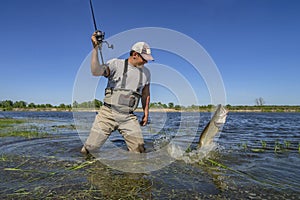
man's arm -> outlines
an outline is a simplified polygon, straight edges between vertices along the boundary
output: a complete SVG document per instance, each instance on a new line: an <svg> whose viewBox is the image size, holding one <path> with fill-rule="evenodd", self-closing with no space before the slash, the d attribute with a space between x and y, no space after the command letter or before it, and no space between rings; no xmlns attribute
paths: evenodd
<svg viewBox="0 0 300 200"><path fill-rule="evenodd" d="M92 51L91 64L91 73L95 76L103 76L108 77L110 73L110 71L107 65L102 65L99 63L98 50L98 42L96 38L96 32L94 32L91 38L93 46L94 47Z"/></svg>
<svg viewBox="0 0 300 200"><path fill-rule="evenodd" d="M150 84L146 84L148 85L145 85L142 92L142 96L141 100L144 113L144 115L141 122L139 123L143 126L147 125L148 121L149 113L150 94Z"/></svg>

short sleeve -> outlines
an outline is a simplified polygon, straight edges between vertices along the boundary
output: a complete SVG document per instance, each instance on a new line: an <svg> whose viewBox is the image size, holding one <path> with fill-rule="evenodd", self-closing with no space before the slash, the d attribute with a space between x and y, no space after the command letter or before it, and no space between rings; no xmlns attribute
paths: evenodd
<svg viewBox="0 0 300 200"><path fill-rule="evenodd" d="M113 76L111 75L115 74L116 70L116 63L117 59L112 59L108 61L107 60L107 64L109 68L110 72L110 76Z"/></svg>
<svg viewBox="0 0 300 200"><path fill-rule="evenodd" d="M146 77L145 85L146 85L150 84L151 80L151 74L149 69L145 67L143 68L144 74Z"/></svg>

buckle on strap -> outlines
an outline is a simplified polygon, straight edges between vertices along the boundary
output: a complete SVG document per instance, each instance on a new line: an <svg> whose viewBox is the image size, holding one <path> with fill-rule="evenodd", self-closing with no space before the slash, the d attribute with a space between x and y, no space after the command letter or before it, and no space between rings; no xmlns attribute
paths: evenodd
<svg viewBox="0 0 300 200"><path fill-rule="evenodd" d="M112 105L105 102L104 103L103 105L109 108L113 107L112 106Z"/></svg>
<svg viewBox="0 0 300 200"><path fill-rule="evenodd" d="M105 91L105 95L110 94L112 95L113 93L113 88L106 88Z"/></svg>

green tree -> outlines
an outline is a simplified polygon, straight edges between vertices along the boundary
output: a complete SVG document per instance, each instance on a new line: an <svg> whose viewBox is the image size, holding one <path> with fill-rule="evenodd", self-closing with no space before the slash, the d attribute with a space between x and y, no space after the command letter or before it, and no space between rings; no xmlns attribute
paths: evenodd
<svg viewBox="0 0 300 200"><path fill-rule="evenodd" d="M74 101L73 104L73 108L78 108L79 106L78 102L76 101Z"/></svg>
<svg viewBox="0 0 300 200"><path fill-rule="evenodd" d="M59 105L59 108L65 109L66 107L66 105L62 103Z"/></svg>
<svg viewBox="0 0 300 200"><path fill-rule="evenodd" d="M232 109L232 106L229 104L228 105L227 103L226 108L230 110Z"/></svg>
<svg viewBox="0 0 300 200"><path fill-rule="evenodd" d="M102 102L96 99L95 98L93 103L95 107L96 108L100 108L102 106Z"/></svg>
<svg viewBox="0 0 300 200"><path fill-rule="evenodd" d="M16 108L26 108L27 103L24 101L17 101L13 103L13 107Z"/></svg>
<svg viewBox="0 0 300 200"><path fill-rule="evenodd" d="M168 107L172 109L174 107L174 103L173 102L169 102L171 103L168 103Z"/></svg>
<svg viewBox="0 0 300 200"><path fill-rule="evenodd" d="M177 105L173 108L176 110L181 110L181 106L179 105Z"/></svg>
<svg viewBox="0 0 300 200"><path fill-rule="evenodd" d="M83 102L79 104L78 105L79 108L95 108L95 100L92 101L84 102ZM100 104L98 101L97 104Z"/></svg>
<svg viewBox="0 0 300 200"><path fill-rule="evenodd" d="M54 107L50 104L49 104L44 105L48 108L51 108Z"/></svg>
<svg viewBox="0 0 300 200"><path fill-rule="evenodd" d="M168 106L166 104L162 104L163 109L164 108L168 108Z"/></svg>
<svg viewBox="0 0 300 200"><path fill-rule="evenodd" d="M13 101L9 100L6 100L2 102L2 107L6 110L12 110L13 106Z"/></svg>
<svg viewBox="0 0 300 200"><path fill-rule="evenodd" d="M41 108L46 108L46 105L44 104L38 104L38 106L36 107Z"/></svg>
<svg viewBox="0 0 300 200"><path fill-rule="evenodd" d="M29 105L28 103L28 108L36 108L36 105L34 103L30 103Z"/></svg>
<svg viewBox="0 0 300 200"><path fill-rule="evenodd" d="M213 107L213 105L212 104L208 104L207 107L208 109L212 109Z"/></svg>
<svg viewBox="0 0 300 200"><path fill-rule="evenodd" d="M155 107L155 103L152 103L152 101L149 105L150 108L154 108Z"/></svg>

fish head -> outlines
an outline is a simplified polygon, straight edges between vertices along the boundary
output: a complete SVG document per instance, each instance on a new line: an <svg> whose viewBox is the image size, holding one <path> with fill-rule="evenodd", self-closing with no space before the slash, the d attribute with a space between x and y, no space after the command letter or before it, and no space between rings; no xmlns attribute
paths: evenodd
<svg viewBox="0 0 300 200"><path fill-rule="evenodd" d="M215 113L215 117L214 122L215 126L217 126L219 128L223 125L225 124L227 115L228 114L228 110L225 109L224 106L220 105L222 107L217 111L219 112Z"/></svg>

